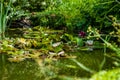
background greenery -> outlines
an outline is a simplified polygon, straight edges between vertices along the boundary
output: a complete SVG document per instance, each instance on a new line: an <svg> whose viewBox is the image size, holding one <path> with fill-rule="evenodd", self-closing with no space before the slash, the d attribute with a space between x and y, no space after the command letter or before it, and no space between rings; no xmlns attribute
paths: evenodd
<svg viewBox="0 0 120 80"><path fill-rule="evenodd" d="M111 62L119 70L120 62L119 57L120 59L120 35L119 37L120 31L120 14L119 16L120 10L120 1L116 0L38 0L10 0L10 2L6 0L1 0L0 3L0 40L0 50L1 48L0 53L5 53L10 55L8 59L12 62L17 62L22 61L26 59L35 59L36 62L41 66L42 63L39 63L40 60L35 58L47 57L42 61L47 60L48 63L52 62L51 58L56 60L59 60L55 58L66 57L72 57L65 54L64 55L64 51L70 53L68 52L81 51L88 51L87 53L89 52L90 47L84 48L87 44L88 47L89 45L87 40L91 40L95 42L92 44L96 47L95 45L102 45L102 50L104 51L100 53L104 56L102 56L100 64L98 67L100 72L101 71L106 61L106 56L111 58L111 59L115 60L115 63ZM73 63L77 65L84 70L94 74L95 70L88 69L92 67L87 67L85 66L79 61L72 59ZM107 48L111 49L115 54L106 54L108 49ZM4 63L4 57L2 54L1 61L3 65ZM10 38L5 38L5 31L8 32L8 37ZM105 75L111 74L113 74L111 69L111 71L107 74L107 70ZM10 29L13 25L13 23L15 23L14 29ZM70 67L74 68L76 67L72 65L68 65L68 67ZM86 55L91 58L89 54L85 54ZM87 60L88 58L84 57L86 58L82 60ZM96 79L96 75L92 77ZM70 77L65 77L65 80L67 78L69 79ZM22 24L22 28L19 27L21 26L18 26ZM27 25L28 25L27 28L23 28ZM4 71L8 72L4 69L3 68L3 73ZM26 53L30 53L28 55L24 54ZM16 31L17 35L13 32ZM62 51L62 56L57 54L61 54ZM116 68L115 72L118 73ZM55 48L54 45L58 45ZM7 74L3 74L4 77ZM91 54L94 55L93 51ZM15 24L17 23L20 24L18 25ZM88 59L88 63L90 62ZM53 68L54 70L57 68ZM43 74L47 74L45 73L43 72ZM81 53L83 57L83 54ZM97 68L96 65L95 68ZM77 56L80 57L79 55ZM99 77L99 72L98 75Z"/></svg>
<svg viewBox="0 0 120 80"><path fill-rule="evenodd" d="M10 11L10 15L14 21L14 18L19 18L22 16L28 16L32 20L33 26L38 26L36 25L44 26L57 29L65 29L65 28L70 32L78 33L78 31L86 31L89 25L95 26L96 27L101 30L103 31L101 32L109 33L111 30L112 32L113 27L110 26L112 26L112 22L109 18L109 15L113 15L117 18L119 18L120 16L118 15L120 11L120 9L119 11L120 5L119 7L120 2L116 0L117 1L111 0L103 0L105 1L97 0L64 0L38 0L40 1L34 0L16 0L12 1L12 7ZM107 31L105 31L105 29L110 29ZM31 14L28 14L29 13Z"/></svg>
<svg viewBox="0 0 120 80"><path fill-rule="evenodd" d="M27 10L31 12L37 12L35 16L34 14L31 18L32 21L34 26L39 25L57 29L63 29L68 28L66 29L70 32L73 32L78 33L78 31L86 31L88 26L90 25L95 26L103 32L109 33L113 28L110 26L112 26L112 22L109 18L108 16L110 15L114 15L115 17L119 18L118 12L119 14L120 10L119 12L120 5L119 7L119 1L109 0L103 0L105 1L97 0L64 0L53 0L49 1L49 2L44 0L43 2L39 1L38 0L36 4L34 4L35 0L34 2L30 1L26 1L26 4L27 5L27 3L30 3L28 7L30 8L28 8L24 5L21 9ZM105 29L108 29L109 27L109 31L105 31ZM44 5L40 5L40 4L44 3Z"/></svg>

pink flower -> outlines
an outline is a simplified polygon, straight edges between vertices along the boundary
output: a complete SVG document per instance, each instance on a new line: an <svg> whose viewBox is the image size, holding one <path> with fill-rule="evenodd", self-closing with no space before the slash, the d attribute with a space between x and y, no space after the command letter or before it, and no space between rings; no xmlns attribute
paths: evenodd
<svg viewBox="0 0 120 80"><path fill-rule="evenodd" d="M86 36L86 33L84 31L80 31L78 35L80 36L78 37L82 37L82 38Z"/></svg>

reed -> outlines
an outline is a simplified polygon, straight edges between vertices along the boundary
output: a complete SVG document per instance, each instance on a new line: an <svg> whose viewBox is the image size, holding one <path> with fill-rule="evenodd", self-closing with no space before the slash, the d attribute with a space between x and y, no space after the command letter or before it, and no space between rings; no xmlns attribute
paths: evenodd
<svg viewBox="0 0 120 80"><path fill-rule="evenodd" d="M5 0L1 0L0 3L0 40L4 39L5 37L5 33L7 25L8 17L9 17L8 14L8 10L9 12L11 5L10 7L12 0L8 0L10 1L5 3ZM5 6L5 4L6 4L6 5Z"/></svg>

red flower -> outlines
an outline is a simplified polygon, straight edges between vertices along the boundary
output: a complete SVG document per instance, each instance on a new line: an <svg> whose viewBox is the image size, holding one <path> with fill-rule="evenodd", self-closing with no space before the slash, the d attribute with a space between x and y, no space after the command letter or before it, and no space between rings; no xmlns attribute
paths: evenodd
<svg viewBox="0 0 120 80"><path fill-rule="evenodd" d="M87 34L83 31L80 31L78 35L80 36L78 37L85 37L86 35Z"/></svg>

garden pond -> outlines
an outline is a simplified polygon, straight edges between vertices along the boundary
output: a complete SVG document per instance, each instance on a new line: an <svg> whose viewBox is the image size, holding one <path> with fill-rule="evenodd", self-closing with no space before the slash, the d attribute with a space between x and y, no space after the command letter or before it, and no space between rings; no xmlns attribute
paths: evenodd
<svg viewBox="0 0 120 80"><path fill-rule="evenodd" d="M56 31L52 30L44 29L40 27L35 27L32 29L21 29L16 30L12 29L11 28L11 32L9 31L12 35L7 34L9 38L4 39L6 40L0 41L0 48L1 46L0 55L0 80L89 80L90 77L100 71L106 71L111 70L120 66L116 61L117 60L116 55L114 52L109 49L103 48L103 44L102 47L97 43L93 45L98 45L95 47L93 47L93 50L89 50L88 47L81 47L83 46L83 42L81 38L74 38L73 36L62 31ZM115 74L119 74L120 72L119 73L120 69L115 71L119 71ZM100 79L102 78L98 79L96 80L102 80ZM95 77L93 76L93 78L97 78ZM97 79L92 79L95 80Z"/></svg>

